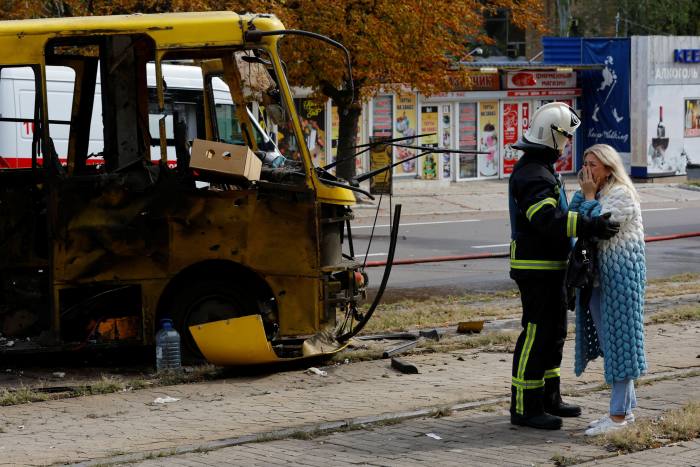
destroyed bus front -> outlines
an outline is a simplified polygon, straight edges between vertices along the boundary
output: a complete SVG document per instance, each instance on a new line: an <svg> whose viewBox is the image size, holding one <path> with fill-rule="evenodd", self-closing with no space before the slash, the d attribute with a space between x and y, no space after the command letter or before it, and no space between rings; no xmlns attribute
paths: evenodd
<svg viewBox="0 0 700 467"><path fill-rule="evenodd" d="M219 364L258 363L330 353L341 347L335 337L348 334L365 293L366 277L347 250L345 227L352 217L353 191L322 181L309 153L277 49L283 35L269 34L246 40L246 30L278 32L283 26L275 17L218 12L35 20L0 22L0 47L7 51L0 64L0 79L19 68L32 77L30 90L13 97L24 102L0 117L0 131L22 133L14 153L1 153L2 161L25 160L15 169L0 169L0 239L5 253L0 258L0 331L5 339L0 351L78 350L89 346L152 345L160 318L171 318L181 335L184 354L192 360L204 358ZM162 71L179 65L202 70L195 92L183 98L178 81ZM46 77L58 69L73 77L59 86ZM285 134L283 153L262 131ZM262 125L250 119L265 116Z"/></svg>

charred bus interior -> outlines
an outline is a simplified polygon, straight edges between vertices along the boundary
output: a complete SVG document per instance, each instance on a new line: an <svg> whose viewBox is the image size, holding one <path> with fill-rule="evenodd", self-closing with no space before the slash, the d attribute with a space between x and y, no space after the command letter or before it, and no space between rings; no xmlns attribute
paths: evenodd
<svg viewBox="0 0 700 467"><path fill-rule="evenodd" d="M285 159L250 119L249 104L264 105L277 124L295 128L288 100L282 98L272 59L264 48L216 47L160 51L147 34L110 34L51 39L45 47L46 65L27 64L33 75L35 92L22 94L32 111L0 119L0 125L31 128L31 154L25 168L0 169L0 243L5 253L0 258L0 353L53 348L75 351L84 347L152 344L159 318L172 318L181 334L184 354L195 359L202 356L188 328L193 325L254 314L261 316L266 338L280 356L299 355L302 337L335 327L336 313L353 308L364 296L365 280L352 259L342 257L343 227L352 214L343 203L318 203L303 160ZM215 176L190 169L191 148L194 138L248 146L263 161L259 180ZM161 73L168 63L202 67L202 92L177 93ZM74 75L66 106L52 103L46 87L46 67L63 67ZM223 102L211 83L220 79L231 92ZM155 67L156 85L148 85L148 67ZM94 115L101 115L102 128L95 128ZM263 76L263 84L249 77L256 74Z"/></svg>

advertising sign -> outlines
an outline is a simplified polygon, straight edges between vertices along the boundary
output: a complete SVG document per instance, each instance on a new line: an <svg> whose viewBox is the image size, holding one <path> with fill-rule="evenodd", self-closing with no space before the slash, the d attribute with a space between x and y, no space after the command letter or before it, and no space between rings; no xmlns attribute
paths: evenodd
<svg viewBox="0 0 700 467"><path fill-rule="evenodd" d="M417 101L415 93L397 94L397 99L394 137L398 138L415 136L417 133ZM394 168L395 175L417 175L417 160L414 159L398 165ZM395 147L397 162L407 159L416 154L414 149ZM401 142L407 145L413 145L417 142L414 137Z"/></svg>
<svg viewBox="0 0 700 467"><path fill-rule="evenodd" d="M326 157L325 116L325 103L320 103L313 100L304 98L296 100L302 128L304 133L305 141L311 155L314 166L322 166L326 164Z"/></svg>
<svg viewBox="0 0 700 467"><path fill-rule="evenodd" d="M459 148L463 150L477 150L477 104L473 102L463 102L459 104L459 128L458 132L459 144ZM458 176L460 179L467 178L473 178L477 176L476 158L476 154L459 154L458 159Z"/></svg>
<svg viewBox="0 0 700 467"><path fill-rule="evenodd" d="M389 95L387 96L376 96L373 100L373 110L372 114L373 120L372 137L392 137L393 121L393 97Z"/></svg>
<svg viewBox="0 0 700 467"><path fill-rule="evenodd" d="M473 91L495 90L499 90L500 86L500 79L498 73L490 73L472 72L467 75L466 80L467 82L465 87L462 83L454 82L454 89L458 91L464 90Z"/></svg>
<svg viewBox="0 0 700 467"><path fill-rule="evenodd" d="M503 174L511 174L514 166L519 157L517 150L511 147L518 141L520 123L518 113L518 103L503 103L503 110L502 120L503 130Z"/></svg>
<svg viewBox="0 0 700 467"><path fill-rule="evenodd" d="M569 173L574 171L574 139L579 138L575 133L574 138L570 138L569 141L563 150L560 158L556 161L555 166L555 170L560 173ZM573 108L573 104L572 100L568 99L564 99L559 101L562 102ZM543 103L540 105L544 105L544 101Z"/></svg>
<svg viewBox="0 0 700 467"><path fill-rule="evenodd" d="M498 147L498 138L499 129L498 101L487 101L485 102L480 102L479 129L479 150L489 154L479 154L477 158L477 163L479 176L489 177L498 175L499 166Z"/></svg>
<svg viewBox="0 0 700 467"><path fill-rule="evenodd" d="M421 145L426 146L437 147L439 139L438 136L438 106L421 106L421 134L433 134L430 136L421 137ZM439 155L435 154L428 154L422 158L422 178L427 179L436 179L438 175L438 159Z"/></svg>
<svg viewBox="0 0 700 467"><path fill-rule="evenodd" d="M421 134L434 134L431 136L426 136L421 138L420 145L437 146L439 138L438 131L438 106L423 106L421 109Z"/></svg>
<svg viewBox="0 0 700 467"><path fill-rule="evenodd" d="M548 89L576 88L576 75L573 71L569 72L545 71L519 71L515 72L506 72L506 89Z"/></svg>
<svg viewBox="0 0 700 467"><path fill-rule="evenodd" d="M694 98L692 99L685 99L685 114L684 137L689 138L700 137L700 98Z"/></svg>
<svg viewBox="0 0 700 467"><path fill-rule="evenodd" d="M392 146L384 144L371 146L370 153L370 171L384 167L392 163ZM392 170L390 169L370 178L370 194L392 194ZM384 136L380 137L370 137L370 143L389 140L389 137Z"/></svg>
<svg viewBox="0 0 700 467"><path fill-rule="evenodd" d="M583 109L583 124L578 133L585 148L601 143L609 145L621 153L629 153L631 149L630 142L630 89L629 85L630 77L630 39L585 39L582 47L583 63L604 64L603 70L582 71Z"/></svg>
<svg viewBox="0 0 700 467"><path fill-rule="evenodd" d="M451 118L452 108L451 104L444 104L442 107L441 134L442 132L441 147L446 148L452 148L452 120ZM442 174L441 172L442 179L452 179L452 156L449 152L441 155L442 159Z"/></svg>
<svg viewBox="0 0 700 467"><path fill-rule="evenodd" d="M636 36L631 38L631 117L633 121L632 130L632 176L649 177L686 174L688 164L700 164L700 123L698 119L698 104L700 100L700 70L694 61L693 50L700 49L700 36Z"/></svg>
<svg viewBox="0 0 700 467"><path fill-rule="evenodd" d="M646 127L647 141L646 153L647 157L647 174L652 175L680 175L686 173L687 164L700 161L700 128L697 110L700 98L684 98L683 96L700 96L700 85L675 85L659 86L649 86L648 95L648 119Z"/></svg>

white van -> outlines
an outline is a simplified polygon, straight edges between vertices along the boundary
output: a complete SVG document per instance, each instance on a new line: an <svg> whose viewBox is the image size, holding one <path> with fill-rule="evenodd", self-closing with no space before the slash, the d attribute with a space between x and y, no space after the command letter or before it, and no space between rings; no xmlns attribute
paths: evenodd
<svg viewBox="0 0 700 467"><path fill-rule="evenodd" d="M31 168L32 152L34 101L34 71L28 67L0 68L0 118L18 120L14 121L0 120L0 168ZM175 117L186 123L188 141L204 137L203 90L202 68L184 65L163 65L163 74L167 87L165 92L166 112L165 119L168 142L168 160L173 166L176 162L173 127ZM63 162L68 148L68 131L72 105L75 75L72 69L65 67L47 66L47 86L50 132L57 153ZM220 78L213 78L212 83L219 131L224 142L241 144L243 139L240 128L233 124L235 112L227 85ZM100 74L98 71L96 91L91 122L88 154L95 155L89 159L89 163L101 163L100 153L103 149L103 133L100 86ZM158 121L161 117L156 103L155 86L155 66L149 63L148 68L149 106L149 128L152 140L151 157L154 161L160 160L160 148L157 144L159 133ZM272 155L273 166L284 161L275 144L261 127L254 115L258 109L247 109L256 130L258 145Z"/></svg>

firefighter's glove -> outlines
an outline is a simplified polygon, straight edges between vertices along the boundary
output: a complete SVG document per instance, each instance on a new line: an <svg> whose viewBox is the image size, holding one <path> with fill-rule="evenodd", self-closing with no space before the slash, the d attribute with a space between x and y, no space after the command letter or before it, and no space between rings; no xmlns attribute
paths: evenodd
<svg viewBox="0 0 700 467"><path fill-rule="evenodd" d="M594 217L589 217L583 216L579 221L579 237L588 238L593 238L605 240L610 238L617 234L620 228L620 223L610 220L611 213L608 212L600 216Z"/></svg>

